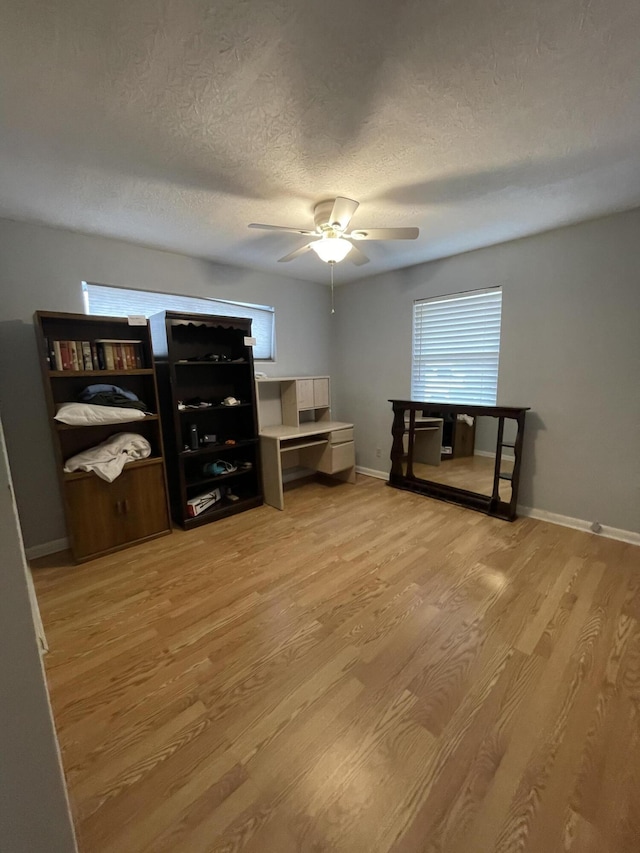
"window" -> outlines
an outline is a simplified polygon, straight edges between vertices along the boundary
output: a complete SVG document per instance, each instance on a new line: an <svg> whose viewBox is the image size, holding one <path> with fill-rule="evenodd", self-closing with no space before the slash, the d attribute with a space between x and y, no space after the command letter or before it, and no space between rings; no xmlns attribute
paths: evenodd
<svg viewBox="0 0 640 853"><path fill-rule="evenodd" d="M501 287L491 289L414 301L413 332L412 398L426 401L486 405L496 405L500 341L502 294Z"/></svg>
<svg viewBox="0 0 640 853"><path fill-rule="evenodd" d="M212 299L121 288L117 287L83 283L83 294L85 302L85 313L94 315L125 316L136 314L150 316L165 310L172 310L185 312L247 317L252 319L252 336L256 338L256 344L253 349L255 360L275 360L274 343L275 312L273 307Z"/></svg>

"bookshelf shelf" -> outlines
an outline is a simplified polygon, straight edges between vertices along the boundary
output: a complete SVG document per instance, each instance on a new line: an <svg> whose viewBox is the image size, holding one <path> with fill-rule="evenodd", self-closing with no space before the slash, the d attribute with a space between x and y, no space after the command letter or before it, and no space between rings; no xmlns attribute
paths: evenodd
<svg viewBox="0 0 640 853"><path fill-rule="evenodd" d="M178 409L179 415L185 415L202 414L213 411L230 411L247 407L251 407L252 403L241 403L240 405L232 406L217 405L204 408L196 408Z"/></svg>
<svg viewBox="0 0 640 853"><path fill-rule="evenodd" d="M204 477L200 479L193 480L186 483L187 488L199 487L201 486L208 485L215 486L216 483L221 481L228 480L250 475L253 470L237 470L237 471L209 477Z"/></svg>
<svg viewBox="0 0 640 853"><path fill-rule="evenodd" d="M258 444L258 438L242 441L238 441L233 445L218 444L212 445L208 445L197 450L184 450L179 453L180 457L185 459L197 457L212 453L220 453L226 451L230 451Z"/></svg>
<svg viewBox="0 0 640 853"><path fill-rule="evenodd" d="M65 512L69 541L74 558L80 562L171 532L162 433L155 373L149 326L131 326L125 318L38 311L34 318L45 394ZM73 425L56 422L54 416L61 403L76 402L87 386L105 381L133 392L154 413L134 420L102 424ZM120 432L137 433L149 442L151 454L148 458L126 464L121 474L111 484L90 472L65 473L64 466L66 460L99 444ZM63 361L65 370L50 369L59 362L58 355L63 349L68 353L75 343L76 369L70 368L68 359ZM107 354L121 363L116 369L98 369ZM93 363L94 369L78 369L78 363L87 368Z"/></svg>
<svg viewBox="0 0 640 853"><path fill-rule="evenodd" d="M151 368L144 368L140 369L104 370L85 370L79 371L71 370L55 371L49 370L48 374L50 378L62 378L67 379L71 377L94 377L117 376L132 376L153 375L155 371Z"/></svg>
<svg viewBox="0 0 640 853"><path fill-rule="evenodd" d="M185 519L183 526L188 530L247 510L261 506L263 502L262 496L252 496L246 498L240 499L236 502L232 502L225 498L221 503L204 512L198 516Z"/></svg>
<svg viewBox="0 0 640 853"><path fill-rule="evenodd" d="M132 470L144 467L163 464L164 460L160 457L154 456L141 460L130 462L125 465L125 471L128 472ZM93 478L95 475L91 472L78 471L80 472L63 472L64 479L66 482L70 482L82 479Z"/></svg>
<svg viewBox="0 0 640 853"><path fill-rule="evenodd" d="M159 421L159 415L148 415L143 418L132 419L131 421L123 421L108 423L84 424L65 424L54 420L54 428L59 431L72 430L82 430L109 427L127 428L128 432L130 427L152 421Z"/></svg>

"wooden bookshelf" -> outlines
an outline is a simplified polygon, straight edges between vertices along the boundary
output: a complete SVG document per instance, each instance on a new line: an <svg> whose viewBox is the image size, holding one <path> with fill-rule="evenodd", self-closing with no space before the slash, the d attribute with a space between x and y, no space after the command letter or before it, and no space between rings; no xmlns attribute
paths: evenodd
<svg viewBox="0 0 640 853"><path fill-rule="evenodd" d="M150 318L151 333L157 367L172 515L175 522L189 529L263 504L252 347L246 345L244 339L251 336L251 319L170 312L163 312ZM198 516L189 516L187 501L215 488L220 488L222 498ZM203 466L221 459L237 466L235 471L214 476L207 473ZM191 448L191 426L200 440L206 435L217 435L217 441ZM192 398L213 404L205 408L178 409L179 402L187 403ZM241 405L227 406L221 403L226 397L235 397ZM241 468L243 463L252 465L249 470Z"/></svg>
<svg viewBox="0 0 640 853"><path fill-rule="evenodd" d="M149 326L129 325L127 319L66 313L37 311L34 318L44 389L71 549L75 559L80 562L171 532L167 491L163 439L159 415L158 398ZM81 426L59 423L54 417L61 403L77 401L79 395L87 386L101 383L118 386L133 392L149 406L150 414L132 421ZM114 483L108 483L91 472L64 472L65 461L74 455L98 444L119 432L133 432L144 436L151 444L151 456L146 459L128 463ZM140 366L114 369L52 369L56 364L53 341L72 341L89 343L97 354L95 343L99 339L131 341Z"/></svg>

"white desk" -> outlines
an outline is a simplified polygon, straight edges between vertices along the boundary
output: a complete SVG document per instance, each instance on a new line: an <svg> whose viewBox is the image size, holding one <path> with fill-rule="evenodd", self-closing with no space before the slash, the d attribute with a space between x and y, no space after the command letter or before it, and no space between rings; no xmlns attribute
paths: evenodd
<svg viewBox="0 0 640 853"><path fill-rule="evenodd" d="M279 509L284 509L283 470L289 467L300 466L331 475L340 480L355 483L355 454L353 436L353 424L327 420L302 423L298 426L282 425L264 427L260 433L264 498L266 503Z"/></svg>

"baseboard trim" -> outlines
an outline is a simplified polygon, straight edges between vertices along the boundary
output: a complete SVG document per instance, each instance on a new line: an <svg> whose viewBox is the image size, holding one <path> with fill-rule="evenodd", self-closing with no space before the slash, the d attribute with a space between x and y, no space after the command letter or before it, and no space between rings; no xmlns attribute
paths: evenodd
<svg viewBox="0 0 640 853"><path fill-rule="evenodd" d="M599 533L595 533L590 529L592 522L534 508L519 505L516 510L519 516L531 518L586 532L595 535L634 545L640 546L640 533L603 525ZM25 549L27 559L32 560L65 550L69 548L68 538L62 538ZM388 472L381 471L356 465L356 473L382 480L387 481L389 476ZM304 469L295 472L295 476L289 477L289 481L305 477Z"/></svg>
<svg viewBox="0 0 640 853"><path fill-rule="evenodd" d="M356 465L356 472L364 475L383 480L388 480L389 476L389 472L385 472Z"/></svg>
<svg viewBox="0 0 640 853"><path fill-rule="evenodd" d="M595 533L590 529L592 522L534 508L519 505L516 510L519 516L533 518L562 526L587 532L594 535L640 546L640 533L603 525L599 533ZM356 466L357 473L383 480L388 480L388 473L360 466ZM485 455L485 452L476 455Z"/></svg>
<svg viewBox="0 0 640 853"><path fill-rule="evenodd" d="M474 456L478 456L483 457L495 459L496 453L491 451L474 450ZM503 452L502 454L502 458L512 461L515 459L514 455Z"/></svg>
<svg viewBox="0 0 640 853"><path fill-rule="evenodd" d="M51 554L66 550L69 548L69 542L67 538L60 538L62 539L55 540L26 548L25 553L28 559L31 560L47 556Z"/></svg>
<svg viewBox="0 0 640 853"><path fill-rule="evenodd" d="M592 522L526 506L517 506L517 515L549 522L561 526L579 530L598 536L640 546L640 533L617 528L606 525L601 525L601 530L597 533L591 530Z"/></svg>

